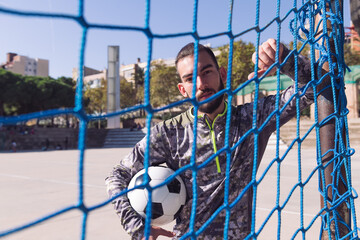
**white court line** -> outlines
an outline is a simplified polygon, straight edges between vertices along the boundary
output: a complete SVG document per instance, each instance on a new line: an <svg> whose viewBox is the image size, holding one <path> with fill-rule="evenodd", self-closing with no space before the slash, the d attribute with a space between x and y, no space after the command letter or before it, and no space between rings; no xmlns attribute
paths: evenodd
<svg viewBox="0 0 360 240"><path fill-rule="evenodd" d="M9 174L4 174L0 173L0 176L16 178L21 179L31 180L35 181L39 181L52 183L63 184L70 185L74 185L78 186L78 183L63 181L47 179L43 179L30 177L17 175ZM89 184L83 184L84 187L97 188L105 189L105 184L104 186Z"/></svg>
<svg viewBox="0 0 360 240"><path fill-rule="evenodd" d="M290 211L284 210L280 211L287 214L300 215L300 212ZM266 211L267 212L271 212L272 210L272 209L257 207L256 210ZM314 217L317 215L315 214L303 213L304 216Z"/></svg>
<svg viewBox="0 0 360 240"><path fill-rule="evenodd" d="M360 185L360 181L352 179L351 183L353 187L359 185ZM268 172L265 177L277 178L279 176L276 174L272 174ZM294 178L295 177L287 176L280 176L280 180L283 179L288 179L293 180ZM318 173L316 173L311 177L313 178L317 178L314 180L318 181L318 177L315 175ZM257 182L262 176L263 172L259 173L262 175L257 176ZM303 181L304 181L308 178L303 177ZM297 178L296 181L298 181Z"/></svg>

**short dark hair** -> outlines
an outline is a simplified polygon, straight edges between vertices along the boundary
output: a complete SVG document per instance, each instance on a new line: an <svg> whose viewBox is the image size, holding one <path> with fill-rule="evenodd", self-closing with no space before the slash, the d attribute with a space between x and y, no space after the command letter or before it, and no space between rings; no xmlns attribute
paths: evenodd
<svg viewBox="0 0 360 240"><path fill-rule="evenodd" d="M175 60L175 65L177 69L177 67L178 61L188 56L190 56L194 55L194 43L192 42L193 43L189 43L182 48L178 53ZM216 58L213 52L210 48L205 46L201 44L198 44L198 51L199 53L203 51L207 52L211 58L214 62L217 69L219 69L219 66Z"/></svg>

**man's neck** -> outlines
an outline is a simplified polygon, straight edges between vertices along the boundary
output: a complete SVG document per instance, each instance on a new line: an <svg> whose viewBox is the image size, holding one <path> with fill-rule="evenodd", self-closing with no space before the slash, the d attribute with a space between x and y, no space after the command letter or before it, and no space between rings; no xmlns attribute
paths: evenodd
<svg viewBox="0 0 360 240"><path fill-rule="evenodd" d="M217 116L222 113L224 112L225 108L225 103L223 100L222 102L216 110L211 113L204 113L199 111L199 114L202 114L207 115L207 116L212 123L216 117Z"/></svg>

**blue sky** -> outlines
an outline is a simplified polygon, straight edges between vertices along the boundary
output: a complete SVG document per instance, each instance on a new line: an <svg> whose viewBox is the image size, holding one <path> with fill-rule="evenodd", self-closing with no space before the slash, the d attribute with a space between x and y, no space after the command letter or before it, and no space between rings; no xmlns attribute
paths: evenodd
<svg viewBox="0 0 360 240"><path fill-rule="evenodd" d="M6 62L6 52L13 52L33 58L41 58L50 60L50 75L55 78L62 76L71 77L73 67L79 67L79 54L82 32L81 26L75 21L60 19L25 17L11 15L0 12L0 19L2 31L0 41L0 63ZM120 45L120 64L130 64L136 62L137 58L146 61L148 54L148 40L144 33L136 31L117 31L94 29L88 29L85 58L85 66L101 70L107 67L107 45ZM84 0L84 15L87 22L99 24L145 27L145 0ZM193 28L193 0L152 0L150 7L150 28L153 34L172 34L182 32L191 32ZM229 0L199 0L197 28L200 37L228 31ZM0 7L25 11L47 12L76 15L78 14L78 0L0 0ZM254 26L256 19L256 0L238 0L234 2L232 28L234 34L238 34ZM194 39L189 36L172 38L154 39L152 55L153 59L161 58L166 59L173 58L182 46ZM276 17L277 0L262 0L259 8L260 14L259 24L262 29L271 20ZM281 42L289 43L293 38L289 30L289 19L294 18L291 12L281 25ZM213 48L229 43L229 39L226 35L200 41L204 44L209 42ZM277 23L273 22L260 36L261 42L271 37L276 39L277 33ZM292 0L281 0L279 15L281 19L285 17L294 4ZM256 42L257 33L252 31L237 38L247 42ZM344 26L350 26L348 0L344 1ZM298 3L298 7L302 4Z"/></svg>

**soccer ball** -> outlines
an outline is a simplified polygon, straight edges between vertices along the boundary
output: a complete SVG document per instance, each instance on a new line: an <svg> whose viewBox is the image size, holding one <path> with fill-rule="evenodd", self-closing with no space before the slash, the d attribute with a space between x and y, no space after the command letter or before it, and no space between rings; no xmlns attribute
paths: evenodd
<svg viewBox="0 0 360 240"><path fill-rule="evenodd" d="M178 175L171 182L158 188L152 190L152 214L151 225L163 225L172 222L177 216L181 210L182 206L185 205L186 197L186 191L185 186L182 180ZM137 211L142 217L146 218L146 207L148 203L149 193L145 186L128 192L127 195L131 205L135 211ZM154 187L162 183L175 172L169 168L158 166L153 166L148 168L149 182L150 187ZM131 180L127 188L130 189L143 184L145 169L143 169L136 174Z"/></svg>

